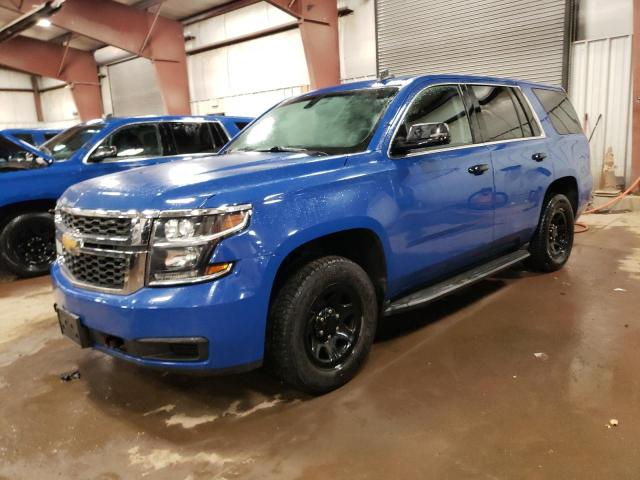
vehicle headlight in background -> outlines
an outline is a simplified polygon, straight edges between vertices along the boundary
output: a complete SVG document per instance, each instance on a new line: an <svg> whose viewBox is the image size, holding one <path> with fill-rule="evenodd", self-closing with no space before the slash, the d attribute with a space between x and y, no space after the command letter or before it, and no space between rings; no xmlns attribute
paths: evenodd
<svg viewBox="0 0 640 480"><path fill-rule="evenodd" d="M232 262L215 264L209 263L213 251L218 243L224 238L244 230L248 224L252 210L250 205L244 205L211 212L194 212L182 215L167 213L154 221L148 272L148 286L170 285L201 282L222 276L230 272L233 266Z"/></svg>

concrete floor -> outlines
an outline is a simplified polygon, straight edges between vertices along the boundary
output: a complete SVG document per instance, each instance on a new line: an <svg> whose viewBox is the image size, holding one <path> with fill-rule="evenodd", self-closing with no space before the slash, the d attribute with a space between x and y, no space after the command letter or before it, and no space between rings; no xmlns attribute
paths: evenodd
<svg viewBox="0 0 640 480"><path fill-rule="evenodd" d="M241 478L316 479L337 478L538 479L640 478L640 315L640 214L586 216L592 230L577 236L574 253L568 266L556 274L540 275L513 270L424 309L384 322L364 371L346 387L320 398L305 397L279 384L262 372L219 378L193 378L140 369L95 352L78 349L59 334L51 307L52 299L48 278L0 283L0 478L165 479ZM79 368L82 378L64 383L58 374ZM613 417L620 422L614 429L607 426Z"/></svg>

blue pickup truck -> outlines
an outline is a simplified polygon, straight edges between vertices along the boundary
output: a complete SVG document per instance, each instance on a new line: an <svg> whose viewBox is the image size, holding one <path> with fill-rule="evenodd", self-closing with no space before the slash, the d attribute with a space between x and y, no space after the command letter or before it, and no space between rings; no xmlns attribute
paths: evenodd
<svg viewBox="0 0 640 480"><path fill-rule="evenodd" d="M312 92L284 101L260 117L215 156L194 162L155 166L83 182L68 189L58 203L56 216L58 259L52 270L61 332L84 347L91 347L141 365L172 369L234 371L266 365L282 379L308 392L321 393L337 388L353 377L365 360L373 340L378 318L411 310L516 263L526 261L530 268L545 272L557 270L567 262L572 248L574 219L586 206L592 188L587 141L564 91L545 85L485 77L430 75L350 84Z"/></svg>
<svg viewBox="0 0 640 480"><path fill-rule="evenodd" d="M155 117L112 118L79 124L50 139L37 148L25 143L26 137L15 137L26 132L10 131L6 138L22 148L20 154L15 153L0 163L0 264L22 278L47 273L55 255L55 230L52 211L59 196L72 184L91 178L142 166L209 155L217 151L250 122L249 118L217 116L199 117L159 116ZM40 132L43 137L52 133Z"/></svg>

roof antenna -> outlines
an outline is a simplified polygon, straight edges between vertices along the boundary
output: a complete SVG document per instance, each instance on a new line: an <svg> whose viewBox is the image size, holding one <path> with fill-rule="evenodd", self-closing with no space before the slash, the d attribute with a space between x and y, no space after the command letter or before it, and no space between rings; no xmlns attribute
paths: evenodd
<svg viewBox="0 0 640 480"><path fill-rule="evenodd" d="M389 69L385 69L381 71L380 72L378 78L379 81L382 81L394 78L395 76L392 74L391 74Z"/></svg>

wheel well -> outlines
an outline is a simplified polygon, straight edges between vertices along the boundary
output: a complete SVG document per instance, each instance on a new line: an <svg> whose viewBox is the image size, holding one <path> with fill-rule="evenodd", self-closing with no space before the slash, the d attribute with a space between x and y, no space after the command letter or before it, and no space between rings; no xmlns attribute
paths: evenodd
<svg viewBox="0 0 640 480"><path fill-rule="evenodd" d="M577 180L573 177L564 177L557 179L550 184L547 190L545 199L554 194L564 194L569 200L573 209L574 215L577 215L579 203Z"/></svg>
<svg viewBox="0 0 640 480"><path fill-rule="evenodd" d="M16 203L0 207L0 228L11 218L18 214L29 212L45 212L54 209L56 204L56 200L45 199L43 200L38 200Z"/></svg>
<svg viewBox="0 0 640 480"><path fill-rule="evenodd" d="M362 267L371 279L376 291L379 302L383 301L386 289L386 280L387 276L384 252L381 241L375 233L366 229L354 229L335 233L315 239L298 247L287 255L281 264L276 275L271 295L272 299L289 276L304 264L316 258L329 255L337 255L347 258Z"/></svg>

